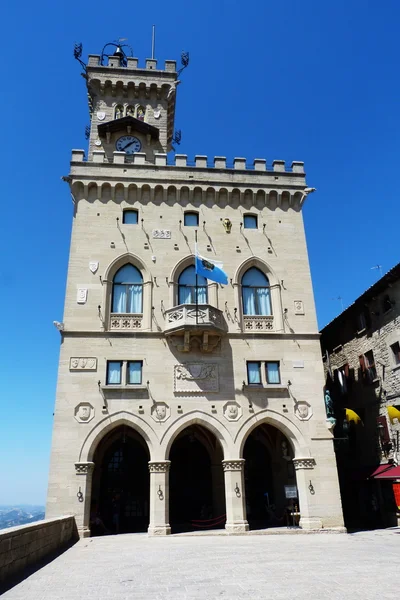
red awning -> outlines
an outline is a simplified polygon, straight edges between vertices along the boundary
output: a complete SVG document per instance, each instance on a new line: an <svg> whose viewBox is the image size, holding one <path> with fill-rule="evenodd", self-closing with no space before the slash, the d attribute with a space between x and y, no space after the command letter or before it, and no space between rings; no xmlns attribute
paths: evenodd
<svg viewBox="0 0 400 600"><path fill-rule="evenodd" d="M374 471L370 477L381 479L400 479L400 466L396 466L385 464L387 465L381 465Z"/></svg>

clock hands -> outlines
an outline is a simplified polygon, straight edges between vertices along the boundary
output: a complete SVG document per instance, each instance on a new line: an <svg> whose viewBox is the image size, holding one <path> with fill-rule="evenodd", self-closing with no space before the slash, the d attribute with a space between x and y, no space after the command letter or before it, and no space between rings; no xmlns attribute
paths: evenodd
<svg viewBox="0 0 400 600"><path fill-rule="evenodd" d="M128 148L131 145L137 141L135 140L133 140L129 142L121 149L121 151L125 151L127 147Z"/></svg>

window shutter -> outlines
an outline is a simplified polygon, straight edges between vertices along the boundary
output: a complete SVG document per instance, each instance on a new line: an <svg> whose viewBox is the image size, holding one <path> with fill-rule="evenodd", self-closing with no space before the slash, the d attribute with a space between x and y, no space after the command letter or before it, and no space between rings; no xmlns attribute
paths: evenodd
<svg viewBox="0 0 400 600"><path fill-rule="evenodd" d="M387 443L390 442L390 438L386 417L384 416L381 416L377 417L377 424L379 428L382 433L382 438L383 443Z"/></svg>
<svg viewBox="0 0 400 600"><path fill-rule="evenodd" d="M347 364L345 364L344 369L344 373L347 380L349 377L350 372L349 371L349 365Z"/></svg>
<svg viewBox="0 0 400 600"><path fill-rule="evenodd" d="M363 355L361 355L360 357L359 355L359 360L361 372L364 374L366 370L365 360Z"/></svg>

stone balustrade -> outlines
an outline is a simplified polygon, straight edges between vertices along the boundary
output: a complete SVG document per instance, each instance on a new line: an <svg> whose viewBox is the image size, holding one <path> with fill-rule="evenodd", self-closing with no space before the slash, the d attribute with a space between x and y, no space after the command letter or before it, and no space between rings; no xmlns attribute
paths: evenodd
<svg viewBox="0 0 400 600"><path fill-rule="evenodd" d="M142 327L143 319L143 314L130 314L112 313L110 316L110 330L115 330L122 331L126 330L129 331L143 328Z"/></svg>

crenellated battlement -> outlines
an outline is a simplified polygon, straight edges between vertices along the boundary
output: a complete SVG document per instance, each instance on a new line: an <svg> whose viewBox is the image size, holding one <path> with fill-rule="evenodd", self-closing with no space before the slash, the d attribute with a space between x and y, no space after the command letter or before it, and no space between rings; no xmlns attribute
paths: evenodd
<svg viewBox="0 0 400 600"><path fill-rule="evenodd" d="M139 59L134 57L127 57L127 66L122 66L119 56L111 56L107 57L108 62L105 66L101 64L101 55L89 55L87 66L90 67L99 67L103 69L119 69L124 72L132 70L147 70L145 71L156 70L158 73L163 72L176 74L176 60L165 60L164 65L164 69L157 69L158 60L154 59L145 59L145 64L144 68L139 65Z"/></svg>
<svg viewBox="0 0 400 600"><path fill-rule="evenodd" d="M175 154L171 161L165 153L155 153L154 158L154 163L149 163L146 159L146 154L139 152L132 155L128 156L123 152L114 151L110 161L104 150L94 150L92 163L111 164L122 164L138 166L138 165L152 167L171 167L205 169L235 171L253 171L289 175L293 174L305 176L304 166L304 162L300 161L292 161L291 166L289 168L283 160L273 160L270 166L265 159L254 158L253 163L248 163L246 158L240 157L235 157L231 163L227 162L227 158L222 156L217 156L211 159L204 155L196 155L193 161L188 160L187 154ZM85 160L85 154L84 150L72 150L72 155L71 160L72 164L79 163L91 164Z"/></svg>

